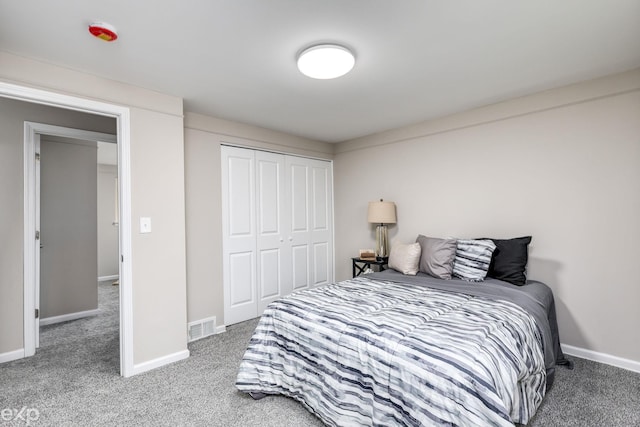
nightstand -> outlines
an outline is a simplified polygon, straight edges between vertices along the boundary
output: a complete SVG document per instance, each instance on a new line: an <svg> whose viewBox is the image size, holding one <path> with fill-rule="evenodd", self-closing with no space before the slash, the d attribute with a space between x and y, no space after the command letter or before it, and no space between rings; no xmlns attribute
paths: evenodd
<svg viewBox="0 0 640 427"><path fill-rule="evenodd" d="M359 276L368 268L374 268L371 266L375 265L378 266L378 271L384 271L388 263L388 259L380 261L375 260L363 259L357 257L352 258L352 276L355 277Z"/></svg>

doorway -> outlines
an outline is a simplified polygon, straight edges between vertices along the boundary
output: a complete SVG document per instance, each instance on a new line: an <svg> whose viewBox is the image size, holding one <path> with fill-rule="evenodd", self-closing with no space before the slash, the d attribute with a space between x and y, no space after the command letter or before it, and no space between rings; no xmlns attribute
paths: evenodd
<svg viewBox="0 0 640 427"><path fill-rule="evenodd" d="M127 377L135 374L133 358L133 334L132 275L131 254L132 250L131 211L130 131L130 112L129 108L91 100L8 83L0 82L0 97L35 104L46 105L64 110L73 110L99 116L113 117L116 121L116 130L118 145L118 171L120 199L119 211L120 283L119 291L120 309L120 375ZM23 231L23 281L22 285L24 304L22 329L19 324L16 329L23 332L23 348L10 353L5 361L31 356L35 354L36 344L35 332L36 322L36 300L35 295L36 255L39 250L35 233L36 229L35 224L35 152L27 142L37 130L25 123L24 128L24 150L23 154L24 186L24 202L23 211L25 215Z"/></svg>
<svg viewBox="0 0 640 427"><path fill-rule="evenodd" d="M101 260L98 254L102 241L109 237L113 248L108 260L111 265L109 272L117 278L119 251L117 245L117 230L114 226L115 217L114 182L108 182L106 187L102 181L116 176L116 162L111 161L112 165L99 165L108 161L103 154L117 151L117 139L115 135L29 122L31 127L39 130L30 141L36 154L35 171L35 194L36 238L39 248L36 253L35 296L36 310L40 313L36 317L35 334L36 348L40 348L40 326L59 325L54 328L46 328L50 343L61 323L101 315L98 293L104 294L104 286L100 289L98 266ZM109 236L104 236L104 227L99 227L108 218ZM109 141L103 143L103 149L99 150L98 141ZM82 336L83 329L78 329L74 334ZM99 198L105 190L106 201L109 206L105 206L104 196ZM98 208L98 199L102 204L102 212ZM99 173L101 169L112 174Z"/></svg>

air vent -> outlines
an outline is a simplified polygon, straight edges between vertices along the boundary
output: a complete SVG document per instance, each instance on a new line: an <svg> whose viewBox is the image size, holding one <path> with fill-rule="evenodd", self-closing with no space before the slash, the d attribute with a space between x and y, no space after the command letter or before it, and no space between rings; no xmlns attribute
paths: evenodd
<svg viewBox="0 0 640 427"><path fill-rule="evenodd" d="M212 317L210 318L204 319L194 322L189 323L188 328L189 342L195 341L215 334L216 332L216 317ZM224 332L224 326L222 330Z"/></svg>
<svg viewBox="0 0 640 427"><path fill-rule="evenodd" d="M189 327L189 341L193 341L199 339L203 337L202 330L202 323L198 323Z"/></svg>
<svg viewBox="0 0 640 427"><path fill-rule="evenodd" d="M203 322L203 336L207 336L215 334L216 327L216 323L215 318L212 320L210 320Z"/></svg>

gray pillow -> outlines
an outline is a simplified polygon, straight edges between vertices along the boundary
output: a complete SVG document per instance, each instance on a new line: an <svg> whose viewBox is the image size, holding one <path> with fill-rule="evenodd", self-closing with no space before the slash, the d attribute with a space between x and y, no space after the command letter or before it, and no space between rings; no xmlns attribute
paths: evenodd
<svg viewBox="0 0 640 427"><path fill-rule="evenodd" d="M416 242L420 244L421 250L421 256L419 266L419 271L430 275L434 277L447 280L452 278L453 264L455 258L457 243L456 239L444 239L428 237L423 235L419 235Z"/></svg>

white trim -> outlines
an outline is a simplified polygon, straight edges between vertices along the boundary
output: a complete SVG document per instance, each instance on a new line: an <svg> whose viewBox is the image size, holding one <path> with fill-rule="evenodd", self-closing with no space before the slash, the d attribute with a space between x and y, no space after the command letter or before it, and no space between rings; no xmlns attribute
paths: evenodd
<svg viewBox="0 0 640 427"><path fill-rule="evenodd" d="M126 107L106 103L8 83L0 81L0 96L18 100L107 116L116 118L117 122L118 160L118 175L120 188L120 216L121 220L119 237L121 261L120 266L120 375L127 377L134 373L133 352L133 305L131 212L131 184L130 151L131 132L130 127L130 110ZM28 345L35 347L33 329L34 320L33 311L24 311L24 354L28 357ZM23 272L24 278L24 301L31 305L35 305L32 285L28 286L28 280L33 280L32 274L26 268ZM33 258L25 246L25 263ZM32 240L26 236L31 233L25 227L25 241ZM26 181L25 183L25 195L28 191ZM25 209L31 206L25 201Z"/></svg>
<svg viewBox="0 0 640 427"><path fill-rule="evenodd" d="M23 172L24 176L23 183L23 213L24 217L23 224L23 308L23 345L24 357L34 356L37 343L35 332L37 328L35 314L37 305L36 284L37 247L35 238L32 234L37 227L36 220L37 208L35 204L37 197L35 192L37 187L35 182L36 178L35 152L36 144L31 142L35 136L28 134L25 124L23 150Z"/></svg>
<svg viewBox="0 0 640 427"><path fill-rule="evenodd" d="M119 277L119 275L111 275L107 276L100 276L97 278L98 282L114 280L117 280Z"/></svg>
<svg viewBox="0 0 640 427"><path fill-rule="evenodd" d="M334 161L329 159L331 171L331 181L330 185L331 189L331 221L332 229L331 233L332 243L332 254L333 258L332 265L332 274L328 281L331 283L335 283L336 281L335 277L336 273L336 251L335 246L336 242L335 233L335 197L334 174Z"/></svg>
<svg viewBox="0 0 640 427"><path fill-rule="evenodd" d="M187 358L190 356L189 350L184 350L179 352L178 352L155 359L149 361L134 365L131 375L135 375L155 369Z"/></svg>
<svg viewBox="0 0 640 427"><path fill-rule="evenodd" d="M226 332L226 328L225 325L220 325L222 326L217 326L215 330L215 334L225 333Z"/></svg>
<svg viewBox="0 0 640 427"><path fill-rule="evenodd" d="M220 145L234 148L238 148L269 153L291 156L301 158L330 162L333 164L333 159L325 157L320 157L312 155L306 154L299 154L295 152L291 151L287 151L287 149L295 150L295 147L291 147L287 146L282 150L268 148L258 147L246 143L245 138L238 138L238 143L230 142L232 141L230 137L226 136L225 139L220 139Z"/></svg>
<svg viewBox="0 0 640 427"><path fill-rule="evenodd" d="M118 145L118 154L119 212L119 246L120 250L119 277L120 284L119 288L120 298L120 374L124 377L128 377L134 374L134 358L133 351L134 347L133 326L133 285L132 232L130 142L131 135L130 128L130 111L126 107L118 117L117 125Z"/></svg>
<svg viewBox="0 0 640 427"><path fill-rule="evenodd" d="M582 348L563 344L561 346L563 353L593 361L606 364L631 371L640 373L640 361L636 361L619 357Z"/></svg>
<svg viewBox="0 0 640 427"><path fill-rule="evenodd" d="M24 125L29 124L35 131L35 133L81 140L86 141L100 141L113 143L117 143L117 135L91 131L79 129L46 124L26 121Z"/></svg>
<svg viewBox="0 0 640 427"><path fill-rule="evenodd" d="M25 357L25 353L24 349L20 349L18 350L2 353L0 353L0 363L4 363L20 359Z"/></svg>
<svg viewBox="0 0 640 427"><path fill-rule="evenodd" d="M40 326L44 326L83 318L92 316L96 315L101 311L98 309L90 310L72 313L40 319Z"/></svg>

